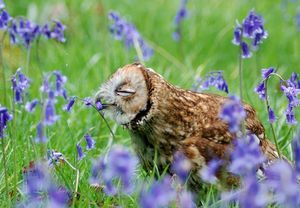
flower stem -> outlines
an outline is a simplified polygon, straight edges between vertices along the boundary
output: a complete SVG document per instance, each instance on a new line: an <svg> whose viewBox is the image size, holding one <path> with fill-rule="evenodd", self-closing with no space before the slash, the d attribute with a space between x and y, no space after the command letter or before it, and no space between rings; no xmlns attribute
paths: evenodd
<svg viewBox="0 0 300 208"><path fill-rule="evenodd" d="M30 59L31 51L31 47L30 45L27 51L26 64L26 74L29 75L29 69Z"/></svg>
<svg viewBox="0 0 300 208"><path fill-rule="evenodd" d="M0 93L3 95L3 103L5 106L7 101L6 92L6 80L5 69L3 55L3 47L4 39L6 35L6 32L4 32L4 34L2 36L0 46L0 57L2 71L1 69L2 74L1 77L2 77L3 89L2 88L3 92L4 93Z"/></svg>
<svg viewBox="0 0 300 208"><path fill-rule="evenodd" d="M16 195L17 191L17 181L18 175L16 169L17 171L17 159L16 155L17 149L16 135L16 131L13 130L12 132L12 136L13 158L14 175L14 192ZM14 97L13 95L12 104L12 111L13 115L12 126L13 124L12 129L16 129L16 119L15 106ZM14 93L14 91L11 92Z"/></svg>
<svg viewBox="0 0 300 208"><path fill-rule="evenodd" d="M2 151L3 159L2 159L4 171L5 185L5 189L7 197L7 202L9 206L10 202L9 191L8 178L6 159L5 144L5 138L1 138L3 139L0 139L2 144L1 147L2 145Z"/></svg>
<svg viewBox="0 0 300 208"><path fill-rule="evenodd" d="M239 80L240 100L243 101L243 88L242 90L243 86L242 79L243 79L242 66L242 49L240 46L239 51Z"/></svg>
<svg viewBox="0 0 300 208"><path fill-rule="evenodd" d="M271 121L270 123L269 121L270 125L272 131L273 139L275 143L276 149L278 153L280 159L282 158L281 155L279 146L277 138L274 127ZM270 76L268 76L268 78L264 81L265 83L265 95L266 99L265 100L266 102L267 112L269 112L270 104L269 105L267 86L268 80Z"/></svg>

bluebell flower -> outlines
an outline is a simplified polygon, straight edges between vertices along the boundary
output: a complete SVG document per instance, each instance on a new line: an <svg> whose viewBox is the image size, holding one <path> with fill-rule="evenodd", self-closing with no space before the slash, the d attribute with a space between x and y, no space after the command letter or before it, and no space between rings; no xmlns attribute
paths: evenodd
<svg viewBox="0 0 300 208"><path fill-rule="evenodd" d="M189 175L191 168L191 163L187 157L181 152L176 152L174 155L173 164L172 162L171 168L174 173L178 176L179 180L183 183L185 183Z"/></svg>
<svg viewBox="0 0 300 208"><path fill-rule="evenodd" d="M285 111L285 113L287 121L288 124L293 125L297 124L297 119L296 121L294 110L292 106L288 105Z"/></svg>
<svg viewBox="0 0 300 208"><path fill-rule="evenodd" d="M269 67L271 68L263 69L262 70L262 78L265 79L269 77L271 73L274 73L275 72L275 68L273 67Z"/></svg>
<svg viewBox="0 0 300 208"><path fill-rule="evenodd" d="M22 103L23 101L23 95L25 91L29 88L30 84L30 80L21 72L21 68L20 67L12 77L11 79L12 83L12 87L14 94L14 102L18 103Z"/></svg>
<svg viewBox="0 0 300 208"><path fill-rule="evenodd" d="M205 79L202 79L199 77L196 78L196 82L193 86L193 90L198 92L200 91L209 89L210 86L213 86L219 90L227 93L229 92L228 87L228 85L225 79L224 79L222 71L212 71L205 76Z"/></svg>
<svg viewBox="0 0 300 208"><path fill-rule="evenodd" d="M220 167L222 165L222 161L220 160L214 159L209 162L208 162L207 166L205 166L201 169L200 174L201 179L205 182L212 184L213 184L217 182L217 179L216 175L217 171Z"/></svg>
<svg viewBox="0 0 300 208"><path fill-rule="evenodd" d="M300 176L300 128L298 128L298 130L292 142L293 156L295 163L295 169L298 176Z"/></svg>
<svg viewBox="0 0 300 208"><path fill-rule="evenodd" d="M54 167L56 165L61 164L59 163L65 160L63 154L60 152L58 152L54 150L47 150L47 154L48 164L49 167Z"/></svg>
<svg viewBox="0 0 300 208"><path fill-rule="evenodd" d="M247 43L243 41L242 43L241 41L241 46L242 58L249 58L253 55L252 54Z"/></svg>
<svg viewBox="0 0 300 208"><path fill-rule="evenodd" d="M4 136L4 131L7 127L7 122L11 120L12 120L13 117L10 113L9 115L8 109L0 105L0 139L4 137L5 135Z"/></svg>
<svg viewBox="0 0 300 208"><path fill-rule="evenodd" d="M22 194L24 195L24 199L17 204L17 207L67 207L68 203L70 199L70 195L66 189L62 187L57 186L54 182L48 170L46 165L43 163L36 163L31 169L24 174L24 181L22 185Z"/></svg>
<svg viewBox="0 0 300 208"><path fill-rule="evenodd" d="M300 89L298 89L293 86L286 86L283 84L281 84L281 90L283 91L287 98L289 102L289 105L292 107L296 107L300 105L300 99L299 101L298 96L300 93Z"/></svg>
<svg viewBox="0 0 300 208"><path fill-rule="evenodd" d="M63 109L68 112L70 112L71 109L75 103L76 97L74 97L74 96L70 98L68 103L65 105Z"/></svg>
<svg viewBox="0 0 300 208"><path fill-rule="evenodd" d="M87 97L83 99L84 104L87 106L92 106L93 102L93 100L89 97Z"/></svg>
<svg viewBox="0 0 300 208"><path fill-rule="evenodd" d="M12 19L6 10L1 10L0 13L0 30L6 30L8 28L8 24L11 19ZM0 10L1 8L1 1L0 3Z"/></svg>
<svg viewBox="0 0 300 208"><path fill-rule="evenodd" d="M47 140L47 138L45 134L44 133L44 126L43 122L41 122L37 125L36 129L37 127L37 135L35 141L39 143L45 143Z"/></svg>
<svg viewBox="0 0 300 208"><path fill-rule="evenodd" d="M76 146L78 158L78 160L81 160L86 156L82 149L82 148L79 143L76 145Z"/></svg>
<svg viewBox="0 0 300 208"><path fill-rule="evenodd" d="M50 28L51 27L47 24L44 25L41 30L43 35L47 38L50 39L55 39L60 42L65 42L66 40L64 35L65 27L61 22L57 21L53 21L52 27Z"/></svg>
<svg viewBox="0 0 300 208"><path fill-rule="evenodd" d="M86 149L89 150L93 149L95 147L95 143L96 143L92 137L88 134L85 134L84 137L86 141L87 144Z"/></svg>
<svg viewBox="0 0 300 208"><path fill-rule="evenodd" d="M225 122L228 124L228 128L231 133L236 133L240 131L240 127L242 123L245 119L246 117L246 113L239 99L235 96L231 96L229 100L225 103L220 112L220 113L219 117Z"/></svg>
<svg viewBox="0 0 300 208"><path fill-rule="evenodd" d="M274 163L267 169L266 170L265 174L267 179L266 182L267 186L274 192L274 201L279 204L285 207L299 207L300 205L300 188L296 175L296 173L288 162L281 160L279 160Z"/></svg>
<svg viewBox="0 0 300 208"><path fill-rule="evenodd" d="M290 86L294 88L300 89L300 83L299 74L298 74L294 72L293 72L290 78L287 80L288 86Z"/></svg>
<svg viewBox="0 0 300 208"><path fill-rule="evenodd" d="M108 16L111 21L112 19L113 23L110 27L110 31L114 36L117 40L123 40L124 43L127 48L131 48L135 46L135 42L138 44L141 49L143 57L144 60L148 60L152 57L154 52L152 48L148 45L137 30L135 26L132 24L127 22L119 16L119 14L115 12L110 12Z"/></svg>
<svg viewBox="0 0 300 208"><path fill-rule="evenodd" d="M269 121L270 123L274 123L276 119L275 113L274 112L272 108L268 106L267 108L268 108Z"/></svg>
<svg viewBox="0 0 300 208"><path fill-rule="evenodd" d="M100 157L98 161L94 164L92 173L93 179L92 181L94 182L98 179L100 183L105 184L104 191L107 195L114 195L120 192L122 193L130 194L134 189L134 185L133 181L136 169L137 169L138 161L137 157L130 152L129 150L124 147L115 145L111 149L108 153L107 157ZM121 182L121 187L119 188L115 185L116 180Z"/></svg>
<svg viewBox="0 0 300 208"><path fill-rule="evenodd" d="M41 87L40 86L40 90L44 93L48 93L50 89L50 85L49 81L50 77L49 75L46 75L43 80L43 83Z"/></svg>
<svg viewBox="0 0 300 208"><path fill-rule="evenodd" d="M98 111L102 110L103 108L103 106L100 100L97 100L95 103L95 105Z"/></svg>
<svg viewBox="0 0 300 208"><path fill-rule="evenodd" d="M156 208L167 207L171 204L170 203L176 200L176 192L172 186L171 178L167 176L165 176L162 180L153 182L148 190L144 189L141 192L139 199L139 204L141 208Z"/></svg>
<svg viewBox="0 0 300 208"><path fill-rule="evenodd" d="M53 100L49 99L48 99L46 101L44 112L44 119L43 123L46 125L53 125L59 118L58 114L57 116L56 113L54 102L55 103Z"/></svg>
<svg viewBox="0 0 300 208"><path fill-rule="evenodd" d="M266 92L265 83L263 80L262 82L258 84L258 85L255 89L254 91L259 95L260 99L264 99L262 100L266 99Z"/></svg>
<svg viewBox="0 0 300 208"><path fill-rule="evenodd" d="M53 72L56 77L56 95L58 95L62 96L66 99L67 99L66 92L66 90L64 88L64 84L66 83L67 79L67 77L63 75L62 75L60 71L55 71Z"/></svg>
<svg viewBox="0 0 300 208"><path fill-rule="evenodd" d="M234 40L233 38L232 43L239 46L241 44L242 40L242 29L239 25L235 28L234 33Z"/></svg>
<svg viewBox="0 0 300 208"><path fill-rule="evenodd" d="M265 161L265 157L261 151L259 144L259 140L256 135L252 134L250 135L244 136L240 138L235 139L233 143L234 147L231 153L231 163L229 166L229 171L235 174L239 175L244 176L248 174L255 173L261 164Z"/></svg>
<svg viewBox="0 0 300 208"><path fill-rule="evenodd" d="M180 6L174 18L174 20L175 30L173 34L173 38L175 41L179 41L181 38L181 29L180 27L183 20L184 19L187 17L187 10L186 6L187 4L187 0L181 0Z"/></svg>
<svg viewBox="0 0 300 208"><path fill-rule="evenodd" d="M25 106L26 111L32 113L35 109L37 105L39 102L39 100L37 99L32 100L31 102L27 102Z"/></svg>

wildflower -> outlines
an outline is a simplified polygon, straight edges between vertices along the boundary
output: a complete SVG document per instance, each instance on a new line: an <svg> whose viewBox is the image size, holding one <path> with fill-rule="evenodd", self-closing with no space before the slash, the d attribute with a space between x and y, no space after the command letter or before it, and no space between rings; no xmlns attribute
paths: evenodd
<svg viewBox="0 0 300 208"><path fill-rule="evenodd" d="M36 107L39 102L39 100L37 99L32 100L31 102L27 102L25 106L26 111L30 112L30 113L34 111Z"/></svg>
<svg viewBox="0 0 300 208"><path fill-rule="evenodd" d="M134 189L134 184L132 183L135 171L137 167L138 163L136 156L132 155L129 150L121 146L113 146L106 157L101 156L98 161L94 164L93 169L93 183L98 179L102 183L104 183L105 187L104 189L105 193L112 196L118 193L117 187L115 186L114 181L119 180L123 186L119 190L127 194L131 193Z"/></svg>
<svg viewBox="0 0 300 208"><path fill-rule="evenodd" d="M56 166L54 165L60 164L61 161L65 161L64 160L63 154L54 150L47 150L48 166L51 167Z"/></svg>
<svg viewBox="0 0 300 208"><path fill-rule="evenodd" d="M54 21L52 27L53 28L49 28L49 25L47 24L44 25L41 30L42 30L42 33L46 38L51 39L55 39L60 42L65 42L66 40L64 36L65 27L62 23L58 21Z"/></svg>
<svg viewBox="0 0 300 208"><path fill-rule="evenodd" d="M38 163L32 167L30 171L29 171L24 174L24 181L22 185L22 192L25 198L19 205L21 207L67 207L67 204L70 198L68 191L62 187L58 187L53 181L45 164L43 163Z"/></svg>
<svg viewBox="0 0 300 208"><path fill-rule="evenodd" d="M82 149L82 148L79 143L78 145L77 143L76 147L78 156L78 160L81 160L86 156Z"/></svg>
<svg viewBox="0 0 300 208"><path fill-rule="evenodd" d="M113 21L113 23L110 27L110 31L114 36L117 40L123 40L125 45L127 48L131 48L135 46L136 42L141 49L144 61L145 60L149 60L153 55L153 50L144 40L133 24L127 22L123 19L115 12L110 12L108 18Z"/></svg>
<svg viewBox="0 0 300 208"><path fill-rule="evenodd" d="M294 157L296 173L297 173L299 177L300 175L300 128L299 128L292 142L293 153L293 157Z"/></svg>
<svg viewBox="0 0 300 208"><path fill-rule="evenodd" d="M13 118L11 114L9 114L8 109L4 107L3 108L0 104L0 139L4 137L4 131L7 127L7 122L11 120L13 119L11 118Z"/></svg>
<svg viewBox="0 0 300 208"><path fill-rule="evenodd" d="M67 77L62 75L60 71L55 71L53 72L56 77L56 95L60 95L64 97L66 99L67 99L66 92L66 90L64 88L64 84L66 83L67 79Z"/></svg>
<svg viewBox="0 0 300 208"><path fill-rule="evenodd" d="M265 161L265 158L260 149L259 143L259 139L253 134L249 135L247 135L243 137L235 139L233 143L234 144L234 148L232 152L231 153L231 159L232 161L229 167L229 171L235 174L237 174L243 176L254 172L255 173L260 165Z"/></svg>
<svg viewBox="0 0 300 208"><path fill-rule="evenodd" d="M91 106L93 102L93 100L89 97L87 97L83 99L84 104L87 106Z"/></svg>
<svg viewBox="0 0 300 208"><path fill-rule="evenodd" d="M17 103L22 103L23 101L23 95L25 91L26 90L28 89L30 84L30 80L21 72L21 68L20 67L12 77L11 79L12 83L12 87L14 94L14 101Z"/></svg>
<svg viewBox="0 0 300 208"><path fill-rule="evenodd" d="M265 79L269 77L271 73L275 72L275 71L274 67L271 67L267 69L262 69L262 78Z"/></svg>
<svg viewBox="0 0 300 208"><path fill-rule="evenodd" d="M244 120L246 116L246 113L240 101L237 97L233 96L231 96L229 100L225 103L221 110L219 117L228 124L229 131L232 133L236 133L240 130L240 126L241 124Z"/></svg>
<svg viewBox="0 0 300 208"><path fill-rule="evenodd" d="M179 208L195 208L197 207L193 200L193 197L191 193L187 191L182 191L184 192L180 193L179 198Z"/></svg>
<svg viewBox="0 0 300 208"><path fill-rule="evenodd" d="M248 43L242 42L241 44L242 58L250 58L252 55L252 53L251 53L247 44Z"/></svg>
<svg viewBox="0 0 300 208"><path fill-rule="evenodd" d="M87 144L86 149L89 150L93 149L95 147L95 143L96 143L89 134L87 134L84 136Z"/></svg>
<svg viewBox="0 0 300 208"><path fill-rule="evenodd" d="M294 111L292 110L294 110L292 106L288 105L288 106L285 111L285 113L287 121L288 124L293 125L297 124L297 120L296 120Z"/></svg>
<svg viewBox="0 0 300 208"><path fill-rule="evenodd" d="M236 45L240 45L242 41L242 29L239 25L235 28L234 33L234 40L233 38L232 43Z"/></svg>
<svg viewBox="0 0 300 208"><path fill-rule="evenodd" d="M289 102L289 106L293 108L294 107L298 107L296 106L300 105L300 99L299 101L298 96L300 93L300 89L297 89L293 86L288 86L286 87L285 85L281 84L281 90L283 91L287 98Z"/></svg>
<svg viewBox="0 0 300 208"><path fill-rule="evenodd" d="M175 19L174 17L175 32L173 34L173 38L175 41L179 41L181 38L181 32L180 27L182 20L186 18L187 16L187 10L186 6L187 4L187 0L181 0L181 3L179 9L176 14Z"/></svg>
<svg viewBox="0 0 300 208"><path fill-rule="evenodd" d="M178 176L180 181L184 183L185 183L189 175L191 168L191 163L185 156L182 152L176 152L174 156L174 159L171 167L174 173Z"/></svg>
<svg viewBox="0 0 300 208"><path fill-rule="evenodd" d="M49 125L53 125L59 118L58 114L57 116L55 110L54 102L51 98L47 100L45 105L44 116L44 124Z"/></svg>
<svg viewBox="0 0 300 208"><path fill-rule="evenodd" d="M37 127L37 136L35 140L37 141L35 142L44 143L48 140L47 139L44 133L44 126L42 122L41 122L37 125L36 129Z"/></svg>
<svg viewBox="0 0 300 208"><path fill-rule="evenodd" d="M194 90L197 91L205 90L212 86L216 87L218 90L223 91L227 93L229 92L228 89L228 85L226 82L226 81L223 76L222 71L213 71L206 75L205 79L202 80L201 78L197 77L196 80L196 84L194 84ZM201 89L198 89L199 88Z"/></svg>
<svg viewBox="0 0 300 208"><path fill-rule="evenodd" d="M265 82L263 81L260 83L259 84L255 89L254 91L259 95L260 99L264 99L262 100L266 99L266 93L265 89L266 90L265 86Z"/></svg>
<svg viewBox="0 0 300 208"><path fill-rule="evenodd" d="M208 166L203 167L200 172L201 179L205 182L213 184L217 182L216 172L220 167L223 161L214 159L215 160L211 160L207 165Z"/></svg>
<svg viewBox="0 0 300 208"><path fill-rule="evenodd" d="M300 89L300 82L299 75L297 73L293 72L291 76L287 81L288 85L289 86L299 89Z"/></svg>
<svg viewBox="0 0 300 208"><path fill-rule="evenodd" d="M5 10L1 10L0 13L0 29L2 30L6 30L8 26L8 24L11 19L11 18L7 11ZM3 4L1 1L0 4L0 9L4 9L2 8L1 7Z"/></svg>
<svg viewBox="0 0 300 208"><path fill-rule="evenodd" d="M272 108L268 106L267 108L268 108L269 122L271 123L275 122L276 119L275 114Z"/></svg>
<svg viewBox="0 0 300 208"><path fill-rule="evenodd" d="M95 104L96 107L98 111L102 110L103 108L103 106L100 100L97 100Z"/></svg>
<svg viewBox="0 0 300 208"><path fill-rule="evenodd" d="M140 195L139 203L140 207L145 208L153 208L168 207L169 204L176 199L176 193L172 186L171 182L171 178L167 176L165 176L162 180L153 182L153 183L148 190L143 189Z"/></svg>
<svg viewBox="0 0 300 208"><path fill-rule="evenodd" d="M300 204L300 187L298 183L296 175L293 169L290 164L289 165L286 161L280 160L279 160L274 163L267 169L265 173L267 178L266 183L273 191L275 195L274 198L275 202L285 207L298 207Z"/></svg>
<svg viewBox="0 0 300 208"><path fill-rule="evenodd" d="M72 96L74 97L71 97L67 105L64 106L64 110L70 112L70 111L73 106L75 102L76 97Z"/></svg>

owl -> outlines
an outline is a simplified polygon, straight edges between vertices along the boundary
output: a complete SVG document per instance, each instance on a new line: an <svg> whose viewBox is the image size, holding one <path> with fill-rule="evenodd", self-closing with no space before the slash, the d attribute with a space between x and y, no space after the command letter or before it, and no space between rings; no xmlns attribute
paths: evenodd
<svg viewBox="0 0 300 208"><path fill-rule="evenodd" d="M163 172L173 161L174 153L181 151L188 158L192 165L191 176L192 186L199 186L199 176L198 171L214 158L220 158L229 161L228 151L232 146L232 142L235 138L228 129L228 125L219 118L220 110L228 98L220 95L204 93L198 93L187 90L181 89L169 83L159 74L152 69L146 67L139 63L134 63L125 66L119 69L102 85L96 95L96 99L103 101L103 111L104 115L109 117L128 130L131 136L133 148L138 156L145 171L150 172L155 164L159 171ZM245 128L256 136L262 151L270 161L278 157L273 144L266 139L263 126L257 117L254 109L249 104L242 104L246 112ZM235 180L228 176L226 179L229 183L235 183Z"/></svg>

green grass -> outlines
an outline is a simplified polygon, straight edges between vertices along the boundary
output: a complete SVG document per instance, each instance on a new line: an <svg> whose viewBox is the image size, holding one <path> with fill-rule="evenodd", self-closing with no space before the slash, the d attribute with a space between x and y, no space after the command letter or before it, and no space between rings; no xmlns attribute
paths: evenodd
<svg viewBox="0 0 300 208"><path fill-rule="evenodd" d="M134 23L144 38L151 44L155 51L154 55L145 65L154 69L173 84L188 89L192 86L196 75L203 76L211 70L223 70L225 78L229 84L230 94L239 94L238 71L238 48L231 43L236 18L241 22L248 12L253 8L265 18L265 25L270 37L264 42L257 53L250 59L244 60L243 69L244 77L244 100L253 105L265 127L268 137L272 138L264 104L253 91L254 87L261 81L260 69L272 66L278 67L278 73L287 79L293 71L300 73L300 32L296 29L295 16L300 3L294 3L290 1L280 1L238 0L226 1L214 0L208 1L190 0L188 4L189 16L182 24L183 38L179 44L172 40L173 24L173 18L179 5L179 1L163 0L144 1L132 0L85 0L19 1L6 1L7 9L12 16L26 16L38 23L43 23L47 20L53 18L60 19L67 27L66 34L67 42L62 44L42 39L39 44L32 47L29 68L25 69L27 52L23 47L11 46L6 38L3 52L5 61L7 93L9 97L6 106L12 110L10 83L10 77L18 67L23 67L32 81L29 93L30 98L40 97L39 90L42 80L42 74L58 69L68 77L67 87L69 94L81 97L93 96L101 83L107 79L116 69L134 61L136 54L134 50L127 50L120 41L116 41L108 32L109 22L106 16L110 10L117 11L130 22ZM74 203L74 207L88 207L120 205L124 207L137 207L136 195L132 200L129 196L107 197L102 192L92 189L89 185L88 180L90 173L91 159L106 151L109 140L109 132L104 123L94 110L86 108L80 104L76 105L70 114L62 111L63 102L59 102L57 110L61 116L59 122L47 129L48 139L47 148L54 149L63 153L68 160L80 170L79 192L81 197ZM40 156L38 144L32 145L29 141L35 138L36 125L41 117L39 108L32 116L25 112L23 106L17 106L14 121L9 124L5 141L9 189L10 193L13 189L14 173L18 175L17 183L22 183L22 168ZM271 81L269 90L271 103L279 119L275 124L276 135L279 139L279 145L283 153L290 158L291 152L290 142L294 133L295 127L291 127L286 124L283 112L287 102L279 89L278 80ZM88 132L95 137L97 148L89 152L86 158L79 162L76 161L76 143ZM53 171L61 183L74 190L76 173L66 165L62 165L59 172ZM0 207L6 207L8 203L13 204L20 198L20 194L13 193L10 199L6 198L3 165L1 161L0 168ZM114 122L108 121L115 131L116 139L112 142L130 146L130 138L126 130L116 126ZM0 101L3 105L3 91L1 87ZM144 177L140 169L140 177L146 180L151 180ZM14 153L17 163L13 163ZM203 197L207 202L212 199ZM300 118L299 109L296 116Z"/></svg>

